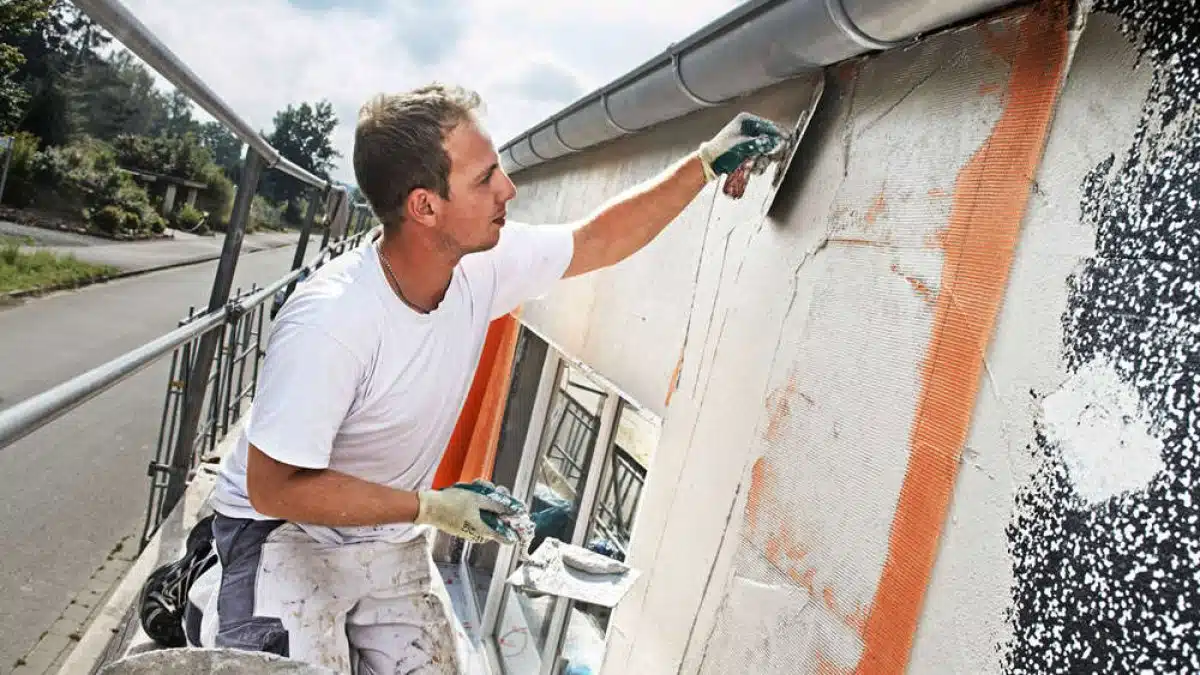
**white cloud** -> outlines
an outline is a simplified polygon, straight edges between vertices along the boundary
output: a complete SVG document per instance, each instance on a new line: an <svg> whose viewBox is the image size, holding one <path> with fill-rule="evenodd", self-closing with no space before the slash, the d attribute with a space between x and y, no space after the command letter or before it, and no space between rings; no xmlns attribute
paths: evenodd
<svg viewBox="0 0 1200 675"><path fill-rule="evenodd" d="M578 0L217 0L123 0L128 8L250 125L269 132L274 113L289 104L326 99L332 102L341 122L333 139L342 156L334 178L353 182L350 164L354 123L359 106L375 92L404 90L434 80L457 83L478 90L485 100L488 126L498 145L590 91L623 74L738 4L737 0L610 0L602 3Z"/></svg>

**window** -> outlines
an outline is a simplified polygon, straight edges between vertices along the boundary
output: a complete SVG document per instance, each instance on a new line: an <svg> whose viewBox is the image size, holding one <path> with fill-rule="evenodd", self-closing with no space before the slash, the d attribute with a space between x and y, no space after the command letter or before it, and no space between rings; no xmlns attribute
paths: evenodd
<svg viewBox="0 0 1200 675"><path fill-rule="evenodd" d="M534 406L548 352L548 344L523 326L518 335L512 368L508 395L500 430L492 478L493 482L514 490L526 436L532 423ZM491 590L501 547L493 542L484 545L466 544L463 551L463 562L459 572L472 594L472 607L466 611L465 626L474 639L479 637L477 628Z"/></svg>
<svg viewBox="0 0 1200 675"><path fill-rule="evenodd" d="M660 427L655 420L629 403L622 402L600 485L599 496L591 515L585 546L591 550L624 561L627 553L648 464L658 440ZM603 661L608 623L611 610L602 606L572 601L567 616L567 624L557 656L560 668L554 672L584 672L599 673Z"/></svg>
<svg viewBox="0 0 1200 675"><path fill-rule="evenodd" d="M515 423L511 437L502 436L497 465L497 483L501 480L499 456L523 441L524 450L512 484L513 492L529 504L536 528L532 551L550 536L624 561L627 554L649 461L658 439L659 423L579 367L564 361L552 349L547 350L536 395L525 392L529 423L522 429ZM496 675L560 674L569 666L585 666L597 673L603 658L609 609L514 589L503 582L516 567L516 552L509 547L494 552L482 629Z"/></svg>

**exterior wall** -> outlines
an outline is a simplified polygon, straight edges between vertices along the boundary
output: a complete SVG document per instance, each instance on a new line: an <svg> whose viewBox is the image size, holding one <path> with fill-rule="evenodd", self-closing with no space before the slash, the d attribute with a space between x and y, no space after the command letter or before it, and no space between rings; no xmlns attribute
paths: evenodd
<svg viewBox="0 0 1200 675"><path fill-rule="evenodd" d="M633 537L630 561L646 573L613 616L604 673L851 672L1018 672L1077 668L1107 671L1200 669L1191 635L1195 619L1195 449L1198 438L1196 249L1199 244L1189 165L1197 156L1194 68L1197 30L1174 4L1125 2L1079 19L1055 3L1015 11L829 71L824 98L768 219L759 217L768 193L761 181L738 203L709 188L647 249L613 269L574 281L524 310L524 319L569 355L587 364L665 419ZM513 214L534 222L576 219L619 190L656 173L744 108L790 123L807 103L813 83L799 80L603 148L515 175L521 190ZM1122 32L1121 16L1144 33Z"/></svg>

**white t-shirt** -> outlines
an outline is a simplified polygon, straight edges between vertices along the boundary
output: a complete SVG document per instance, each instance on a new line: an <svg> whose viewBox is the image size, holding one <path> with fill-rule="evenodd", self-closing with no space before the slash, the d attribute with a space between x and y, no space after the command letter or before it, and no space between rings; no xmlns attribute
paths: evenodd
<svg viewBox="0 0 1200 675"><path fill-rule="evenodd" d="M545 292L565 273L573 254L572 231L563 227L536 227L510 222L502 229L499 244L487 251L465 256L456 267L444 299L432 313L422 315L409 307L391 289L373 243L366 243L329 263L297 288L274 320L253 403L235 449L224 458L211 502L215 510L229 517L266 519L251 507L245 486L248 442L280 462L306 468L327 468L407 491L429 489L472 382L490 322ZM411 524L337 528L298 524L319 540L338 543L375 539L404 542L422 532Z"/></svg>

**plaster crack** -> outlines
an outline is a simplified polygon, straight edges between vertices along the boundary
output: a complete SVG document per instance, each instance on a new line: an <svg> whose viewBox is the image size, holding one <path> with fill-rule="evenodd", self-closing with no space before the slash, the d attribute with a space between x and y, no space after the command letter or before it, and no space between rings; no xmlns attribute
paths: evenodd
<svg viewBox="0 0 1200 675"><path fill-rule="evenodd" d="M716 311L719 304L719 300L727 258L733 232L732 227L725 237L725 242L711 309L705 331L704 341L701 350L701 357L700 367L703 368L705 357L711 334L711 330ZM694 383L692 395L695 397L699 381L699 376Z"/></svg>
<svg viewBox="0 0 1200 675"><path fill-rule="evenodd" d="M714 558L701 594L701 609L708 594L714 576L721 557L721 552L725 549L728 536L741 492L745 483L744 477L737 485L727 516L717 550L717 554ZM677 674L682 673L687 660L687 656L691 649L701 612L698 611L693 619L685 645L682 659ZM702 671L703 664L707 657L709 641L706 641L704 651L701 658L699 671ZM709 637L711 641L712 633L719 623L714 621ZM718 606L718 612L722 609Z"/></svg>
<svg viewBox="0 0 1200 675"><path fill-rule="evenodd" d="M845 128L843 132L843 143L844 147L843 162L843 183L848 177L852 142L856 136L854 132L854 107L858 85L858 81L861 73L855 73L850 93L850 102L848 108Z"/></svg>
<svg viewBox="0 0 1200 675"><path fill-rule="evenodd" d="M760 219L759 224L754 234L750 236L743 250L741 259L739 263L737 271L735 274L735 282L739 281L742 270L754 242L761 233L765 226L768 218L765 216Z"/></svg>
<svg viewBox="0 0 1200 675"><path fill-rule="evenodd" d="M703 268L708 235L712 222L712 215L714 211L718 193L714 189L706 218L700 253L698 259L692 285L692 295L690 300L688 317L685 327L685 332L680 352L680 364L675 377L682 378L682 365L689 339L691 326L695 311L695 304L698 293L699 281ZM678 381L671 384L678 387Z"/></svg>
<svg viewBox="0 0 1200 675"><path fill-rule="evenodd" d="M784 333L798 294L799 278L800 273L805 264L819 252L825 249L831 239L827 233L818 243L808 250L793 270L791 295L788 306L782 321L773 354L770 367L768 372L774 372Z"/></svg>

